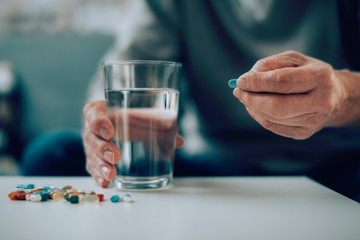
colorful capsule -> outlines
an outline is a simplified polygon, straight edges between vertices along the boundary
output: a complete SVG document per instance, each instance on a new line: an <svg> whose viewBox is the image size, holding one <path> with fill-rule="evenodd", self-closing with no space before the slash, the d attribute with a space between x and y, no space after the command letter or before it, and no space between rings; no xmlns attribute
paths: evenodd
<svg viewBox="0 0 360 240"><path fill-rule="evenodd" d="M56 201L59 200L64 200L64 196L66 193L65 191L59 190L58 191L54 191L50 193L50 198Z"/></svg>
<svg viewBox="0 0 360 240"><path fill-rule="evenodd" d="M17 190L19 191L13 191L8 194L9 199L14 200L15 200L15 196L19 194L25 193L25 191L21 190Z"/></svg>
<svg viewBox="0 0 360 240"><path fill-rule="evenodd" d="M74 188L70 185L68 185L64 186L61 190L69 190Z"/></svg>
<svg viewBox="0 0 360 240"><path fill-rule="evenodd" d="M35 187L35 185L33 184L18 184L16 187L16 188L21 189L34 189Z"/></svg>
<svg viewBox="0 0 360 240"><path fill-rule="evenodd" d="M27 193L32 193L45 190L44 188L40 187L32 189Z"/></svg>
<svg viewBox="0 0 360 240"><path fill-rule="evenodd" d="M22 194L18 194L15 196L15 200L26 200L26 195L29 193L20 193Z"/></svg>
<svg viewBox="0 0 360 240"><path fill-rule="evenodd" d="M76 191L76 189L71 189L67 191L66 192L64 196L64 197L67 201L68 199L71 195L79 195L79 193L80 192Z"/></svg>
<svg viewBox="0 0 360 240"><path fill-rule="evenodd" d="M83 194L80 200L82 203L95 203L99 202L99 197L97 195L89 194L85 194L84 196Z"/></svg>

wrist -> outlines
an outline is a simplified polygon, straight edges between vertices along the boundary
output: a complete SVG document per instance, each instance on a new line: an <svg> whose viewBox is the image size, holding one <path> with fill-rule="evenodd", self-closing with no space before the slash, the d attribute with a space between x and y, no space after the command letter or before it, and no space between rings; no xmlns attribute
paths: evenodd
<svg viewBox="0 0 360 240"><path fill-rule="evenodd" d="M334 70L334 76L336 84L335 83L335 88L337 88L336 95L337 100L338 98L338 103L330 115L328 121L326 122L326 126L335 126L356 125L360 125L360 73L354 72L347 70Z"/></svg>

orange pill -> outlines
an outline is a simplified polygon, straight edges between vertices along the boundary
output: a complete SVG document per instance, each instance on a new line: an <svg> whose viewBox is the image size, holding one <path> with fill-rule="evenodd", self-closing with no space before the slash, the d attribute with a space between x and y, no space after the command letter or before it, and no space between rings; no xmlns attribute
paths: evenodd
<svg viewBox="0 0 360 240"><path fill-rule="evenodd" d="M9 199L14 200L15 200L16 195L20 194L25 193L25 192L21 190L19 191L13 191L8 194Z"/></svg>

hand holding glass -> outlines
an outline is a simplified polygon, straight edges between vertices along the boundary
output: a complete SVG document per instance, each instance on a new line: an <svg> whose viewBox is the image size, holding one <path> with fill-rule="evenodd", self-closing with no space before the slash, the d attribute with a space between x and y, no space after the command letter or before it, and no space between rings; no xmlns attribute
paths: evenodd
<svg viewBox="0 0 360 240"><path fill-rule="evenodd" d="M169 187L172 183L173 173L173 165L175 146L175 137L178 131L177 122L179 96L178 85L178 80L181 68L181 64L175 62L159 61L115 61L103 63L103 68L106 100L107 104L107 114L115 129L115 134L113 141L120 150L121 154L121 160L116 166L118 174L114 181L117 186L122 189L157 189Z"/></svg>

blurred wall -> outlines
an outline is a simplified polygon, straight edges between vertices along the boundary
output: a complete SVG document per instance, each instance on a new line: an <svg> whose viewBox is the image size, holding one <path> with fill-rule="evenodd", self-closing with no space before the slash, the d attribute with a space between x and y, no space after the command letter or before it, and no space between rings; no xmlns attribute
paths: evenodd
<svg viewBox="0 0 360 240"><path fill-rule="evenodd" d="M62 128L81 129L82 121L82 108L84 104L87 85L92 76L99 67L99 60L114 42L117 37L117 33L125 24L122 20L126 12L128 1L122 0L29 0L0 0L0 61L10 62L20 77L23 103L21 125L22 137L26 142L42 133L53 129Z"/></svg>

